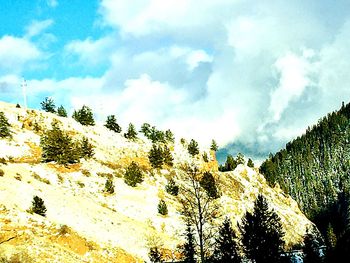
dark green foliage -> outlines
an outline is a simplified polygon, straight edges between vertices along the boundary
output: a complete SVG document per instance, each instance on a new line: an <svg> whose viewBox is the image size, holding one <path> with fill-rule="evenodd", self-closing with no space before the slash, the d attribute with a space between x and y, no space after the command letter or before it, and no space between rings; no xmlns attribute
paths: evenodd
<svg viewBox="0 0 350 263"><path fill-rule="evenodd" d="M177 196L179 191L179 186L177 185L176 184L174 180L172 179L171 178L168 182L168 183L165 188L167 193L168 193L174 196Z"/></svg>
<svg viewBox="0 0 350 263"><path fill-rule="evenodd" d="M249 158L247 164L248 167L254 168L254 164L251 158Z"/></svg>
<svg viewBox="0 0 350 263"><path fill-rule="evenodd" d="M80 143L73 142L70 136L66 133L60 129L57 123L52 123L52 129L47 131L41 138L40 144L42 148L42 162L49 162L54 161L61 164L66 164L77 163L82 155L81 150Z"/></svg>
<svg viewBox="0 0 350 263"><path fill-rule="evenodd" d="M92 111L89 107L84 105L80 110L76 111L74 111L73 116L72 116L75 120L83 125L87 126L91 126L95 125L95 123Z"/></svg>
<svg viewBox="0 0 350 263"><path fill-rule="evenodd" d="M219 230L218 236L216 238L214 251L212 256L210 262L215 263L238 263L242 262L242 260L239 251L239 247L237 243L237 238L235 233L232 228L230 219L226 218L221 226Z"/></svg>
<svg viewBox="0 0 350 263"><path fill-rule="evenodd" d="M111 178L107 178L105 185L105 192L110 193L108 194L113 194L115 190L114 189L114 184L112 179Z"/></svg>
<svg viewBox="0 0 350 263"><path fill-rule="evenodd" d="M236 161L237 165L242 164L244 164L245 163L244 156L242 153L238 153L236 159Z"/></svg>
<svg viewBox="0 0 350 263"><path fill-rule="evenodd" d="M10 128L11 127L8 121L8 120L5 115L4 112L0 112L0 138L10 138L12 137L11 133Z"/></svg>
<svg viewBox="0 0 350 263"><path fill-rule="evenodd" d="M171 130L169 129L165 131L165 139L167 142L174 143L175 139L175 138Z"/></svg>
<svg viewBox="0 0 350 263"><path fill-rule="evenodd" d="M168 213L167 205L166 204L164 200L160 200L158 204L158 213L162 215L167 215Z"/></svg>
<svg viewBox="0 0 350 263"><path fill-rule="evenodd" d="M93 146L90 142L89 144L88 138L84 137L83 138L80 145L80 157L83 158L89 158L93 157L94 153Z"/></svg>
<svg viewBox="0 0 350 263"><path fill-rule="evenodd" d="M148 155L149 160L153 168L161 168L164 162L163 151L162 147L158 145L158 146L155 144L154 143Z"/></svg>
<svg viewBox="0 0 350 263"><path fill-rule="evenodd" d="M143 133L146 138L149 138L151 132L151 128L150 124L146 123L142 124L140 132Z"/></svg>
<svg viewBox="0 0 350 263"><path fill-rule="evenodd" d="M306 235L305 233L303 251L304 255L303 262L306 263L319 263L323 262L322 258L320 254L321 241L319 236L318 236L316 232L312 232L308 229Z"/></svg>
<svg viewBox="0 0 350 263"><path fill-rule="evenodd" d="M225 165L220 165L219 167L219 171L224 172L229 171L233 171L237 166L238 165L237 162L233 156L229 154L226 159Z"/></svg>
<svg viewBox="0 0 350 263"><path fill-rule="evenodd" d="M218 191L216 185L215 180L213 176L210 172L204 172L203 176L200 181L200 185L205 189L209 197L210 197L215 199L219 197Z"/></svg>
<svg viewBox="0 0 350 263"><path fill-rule="evenodd" d="M149 257L149 258L152 263L158 263L165 262L162 259L161 253L158 248L159 247L152 247L151 249L150 247L149 255L148 253Z"/></svg>
<svg viewBox="0 0 350 263"><path fill-rule="evenodd" d="M169 166L173 166L173 160L174 160L169 148L167 147L169 146L165 145L162 152L163 154L164 163Z"/></svg>
<svg viewBox="0 0 350 263"><path fill-rule="evenodd" d="M55 104L52 98L50 98L46 97L44 101L41 102L41 106L42 110L46 111L47 112L54 113L56 112L55 108Z"/></svg>
<svg viewBox="0 0 350 263"><path fill-rule="evenodd" d="M284 244L283 237L284 235L279 217L274 211L269 209L266 199L261 195L259 195L254 204L253 214L247 211L239 227L242 236L241 240L246 257L251 260L257 263L268 263L272 262L277 263L282 261L280 255Z"/></svg>
<svg viewBox="0 0 350 263"><path fill-rule="evenodd" d="M107 116L106 124L104 126L110 130L115 132L117 133L121 133L121 129L122 130L118 123L117 123L115 115L109 115L111 116Z"/></svg>
<svg viewBox="0 0 350 263"><path fill-rule="evenodd" d="M57 111L57 115L63 117L67 117L67 113L64 107L62 105L58 107Z"/></svg>
<svg viewBox="0 0 350 263"><path fill-rule="evenodd" d="M30 210L31 212L35 213L44 217L46 216L46 212L47 210L44 204L44 202L40 197L36 196L35 195L32 202L32 206Z"/></svg>
<svg viewBox="0 0 350 263"><path fill-rule="evenodd" d="M124 177L124 180L127 185L134 187L139 183L142 183L143 181L143 177L142 172L137 163L133 162L127 167Z"/></svg>
<svg viewBox="0 0 350 263"><path fill-rule="evenodd" d="M180 142L183 146L186 144L186 140L183 138L182 139L181 137Z"/></svg>
<svg viewBox="0 0 350 263"><path fill-rule="evenodd" d="M198 154L199 154L199 151L198 142L197 142L193 139L192 138L188 146L188 151L191 156L192 154L192 158L193 157Z"/></svg>
<svg viewBox="0 0 350 263"><path fill-rule="evenodd" d="M193 232L192 228L188 223L185 234L186 240L182 252L184 256L183 262L186 263L194 263L196 262L195 257L195 241Z"/></svg>
<svg viewBox="0 0 350 263"><path fill-rule="evenodd" d="M204 161L205 162L209 162L208 156L207 152L204 152L202 156Z"/></svg>
<svg viewBox="0 0 350 263"><path fill-rule="evenodd" d="M213 139L211 143L210 150L211 148L211 150L216 152L218 150L218 146L215 140Z"/></svg>
<svg viewBox="0 0 350 263"><path fill-rule="evenodd" d="M128 129L126 133L125 132L124 137L130 140L136 140L137 138L137 133L135 129L135 127L131 122L128 127Z"/></svg>
<svg viewBox="0 0 350 263"><path fill-rule="evenodd" d="M21 108L20 104L17 103L16 106L16 108Z"/></svg>
<svg viewBox="0 0 350 263"><path fill-rule="evenodd" d="M333 112L329 114L312 127L309 127L303 135L286 144L286 147L273 155L271 154L268 159L262 163L260 170L272 186L277 182L283 190L296 200L303 211L307 215L312 219L317 217L326 210L328 210L330 205L337 201L338 193L346 191L350 184L350 178L349 174L350 168L350 146L349 142L350 134L350 104L345 105L343 104L340 110ZM324 233L326 229L319 229ZM325 228L329 224L325 223Z"/></svg>

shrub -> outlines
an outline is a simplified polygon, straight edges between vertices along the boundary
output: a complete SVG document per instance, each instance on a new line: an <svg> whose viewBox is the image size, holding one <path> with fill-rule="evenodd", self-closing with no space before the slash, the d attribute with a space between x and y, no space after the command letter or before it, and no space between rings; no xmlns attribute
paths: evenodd
<svg viewBox="0 0 350 263"><path fill-rule="evenodd" d="M198 143L193 139L192 138L188 146L188 151L191 156L192 154L192 158L193 157L199 153Z"/></svg>
<svg viewBox="0 0 350 263"><path fill-rule="evenodd" d="M5 173L4 172L1 168L0 170L0 177L3 177Z"/></svg>
<svg viewBox="0 0 350 263"><path fill-rule="evenodd" d="M36 196L35 195L32 202L32 206L30 210L32 212L45 217L46 216L46 212L47 210L44 204L44 202L40 197Z"/></svg>
<svg viewBox="0 0 350 263"><path fill-rule="evenodd" d="M176 184L174 180L172 179L170 179L168 183L165 187L166 192L174 196L177 196L179 191L179 186L177 185Z"/></svg>
<svg viewBox="0 0 350 263"><path fill-rule="evenodd" d="M142 172L137 163L133 162L127 167L124 177L124 180L127 185L134 187L138 184L136 183L142 183L143 181L143 177Z"/></svg>
<svg viewBox="0 0 350 263"><path fill-rule="evenodd" d="M111 116L107 116L106 124L104 126L110 130L116 132L116 133L120 133L122 129L121 128L119 124L117 123L115 115L109 115Z"/></svg>
<svg viewBox="0 0 350 263"><path fill-rule="evenodd" d="M4 138L9 137L9 138L13 137L11 135L10 127L11 127L8 121L8 120L5 115L4 112L0 112L0 138Z"/></svg>
<svg viewBox="0 0 350 263"><path fill-rule="evenodd" d="M105 192L110 193L108 194L113 194L115 190L114 191L114 187L113 180L109 178L107 178L105 185Z"/></svg>
<svg viewBox="0 0 350 263"><path fill-rule="evenodd" d="M68 116L66 111L64 107L61 105L62 106L58 107L57 111L57 115L61 117L67 117Z"/></svg>
<svg viewBox="0 0 350 263"><path fill-rule="evenodd" d="M74 111L72 118L83 125L87 126L91 126L95 125L95 121L94 120L92 111L89 107L84 105L80 110L76 111Z"/></svg>
<svg viewBox="0 0 350 263"><path fill-rule="evenodd" d="M20 104L17 103L16 106L16 108L21 108Z"/></svg>
<svg viewBox="0 0 350 263"><path fill-rule="evenodd" d="M50 98L46 97L45 100L40 103L41 105L42 110L46 111L47 112L54 113L56 112L55 108L55 104L52 98Z"/></svg>
<svg viewBox="0 0 350 263"><path fill-rule="evenodd" d="M168 213L167 205L166 205L165 201L161 199L158 204L158 213L162 215L167 215Z"/></svg>
<svg viewBox="0 0 350 263"><path fill-rule="evenodd" d="M40 144L42 148L42 162L49 162L54 161L60 164L74 163L78 162L81 155L80 145L72 141L72 139L63 131L58 127L57 123L54 122L52 125L52 129L47 131L41 138Z"/></svg>

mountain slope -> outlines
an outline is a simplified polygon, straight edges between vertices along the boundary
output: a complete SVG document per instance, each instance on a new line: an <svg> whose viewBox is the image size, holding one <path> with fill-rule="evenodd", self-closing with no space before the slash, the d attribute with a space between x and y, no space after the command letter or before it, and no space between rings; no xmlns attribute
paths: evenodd
<svg viewBox="0 0 350 263"><path fill-rule="evenodd" d="M221 205L222 214L230 216L233 222L239 222L246 210L252 208L254 200L259 193L263 193L281 218L286 232L286 242L288 247L300 242L307 226L312 224L300 211L296 202L284 194L282 189L269 187L263 176L255 169L240 165L232 172L217 172L218 165L212 152L207 149L199 149L202 154L205 150L209 157L209 162L203 162L201 154L193 158L188 154L186 146L179 142L168 146L174 158L174 166L161 169L152 169L148 159L148 153L152 146L150 141L142 137L134 142L99 125L91 127L81 125L70 118L62 118L50 113L33 110L18 109L13 105L0 102L0 111L4 112L10 123L13 134L13 139L0 139L0 168L5 173L0 178L0 203L2 207L0 215L0 243L4 241L5 253L11 254L15 247L21 246L35 262L52 262L53 255L58 262L142 262L148 259L148 249L155 244L162 246L169 259L178 257L177 246L183 242L182 234L185 228L180 211L180 204L178 198L167 193L164 188L171 177L179 186L187 175L182 167L188 163L194 163L203 171L212 171L222 195L218 201ZM94 147L94 157L90 159L81 159L79 163L64 166L53 163L41 163L40 136L50 129L54 119L62 129L76 139L86 137ZM139 163L144 175L144 182L134 187L126 185L123 177L127 166L133 161ZM47 210L46 217L28 213L34 195L40 196L44 200ZM158 215L157 206L160 199L165 199L169 211L167 216ZM107 178L113 178L116 193L108 194L104 191ZM20 229L24 233L8 241L15 229ZM46 246L47 254L40 255L41 248ZM39 241L28 243L24 241L32 238ZM77 249L73 243L81 244Z"/></svg>

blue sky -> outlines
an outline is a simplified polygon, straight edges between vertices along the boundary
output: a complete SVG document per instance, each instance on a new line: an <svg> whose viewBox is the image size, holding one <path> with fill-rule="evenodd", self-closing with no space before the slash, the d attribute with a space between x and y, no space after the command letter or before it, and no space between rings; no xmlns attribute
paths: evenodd
<svg viewBox="0 0 350 263"><path fill-rule="evenodd" d="M340 107L342 101L349 102L350 98L350 47L350 3L346 0L335 1L317 0L302 1L206 0L86 0L0 0L0 99L12 103L22 103L20 84L23 76L28 82L28 102L30 107L37 108L45 96L53 97L57 105L63 104L70 112L84 104L92 107L97 119L102 121L110 114L115 114L124 128L131 122L139 126L145 121L164 129L171 128L179 137L194 138L206 146L214 138L229 153L243 152L258 159L278 149L288 141L301 133L325 114Z"/></svg>

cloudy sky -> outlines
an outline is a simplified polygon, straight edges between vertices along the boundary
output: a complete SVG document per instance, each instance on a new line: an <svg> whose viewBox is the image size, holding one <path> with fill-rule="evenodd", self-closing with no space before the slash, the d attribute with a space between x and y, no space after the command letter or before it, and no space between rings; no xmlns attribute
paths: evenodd
<svg viewBox="0 0 350 263"><path fill-rule="evenodd" d="M53 97L57 105L62 104L70 111L85 104L93 108L96 118L103 121L108 114L116 114L119 121L125 128L130 121L139 127L145 121L163 129L170 128L180 137L197 139L201 144L208 145L213 137L229 153L241 151L250 156L261 158L278 149L328 112L339 108L342 101L350 102L350 2L346 0L295 0L291 1L221 0L79 0L0 0L0 99L7 102L22 103L20 83L23 76L28 82L28 105L37 109L45 96Z"/></svg>

